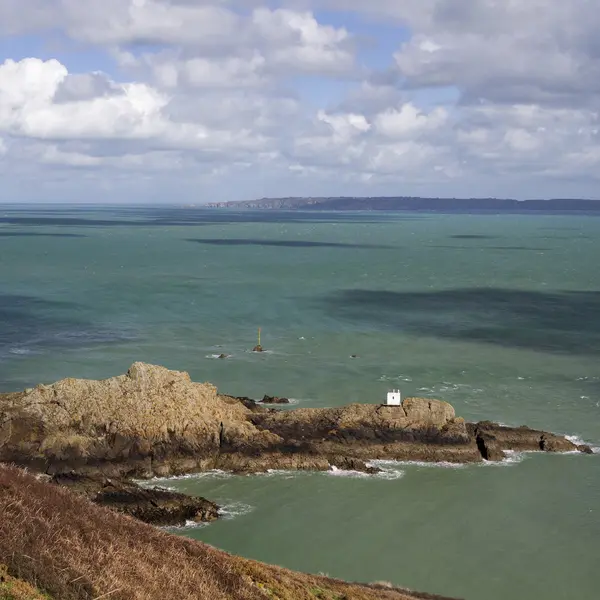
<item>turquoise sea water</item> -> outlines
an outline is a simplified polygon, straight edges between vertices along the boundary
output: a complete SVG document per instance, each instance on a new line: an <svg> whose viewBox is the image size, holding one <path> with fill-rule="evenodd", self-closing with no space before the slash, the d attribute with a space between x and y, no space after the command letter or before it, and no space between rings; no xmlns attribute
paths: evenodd
<svg viewBox="0 0 600 600"><path fill-rule="evenodd" d="M404 394L447 399L465 419L493 419L509 424L527 424L579 437L600 447L600 218L588 216L237 212L157 208L23 208L0 206L0 389L13 390L66 377L107 377L124 372L133 361L143 360L190 372L194 380L214 382L226 393L260 397L265 393L290 396L301 406L333 406L353 402L379 402L390 387L400 387ZM282 473L244 477L211 475L168 482L169 486L207 496L225 505L229 518L203 528L180 531L233 552L294 568L360 581L385 580L415 589L481 600L544 598L550 600L597 598L600 590L600 456L515 455L505 465L458 468L386 464L384 477ZM267 354L249 353L260 325ZM212 358L223 352L232 355L227 361Z"/></svg>

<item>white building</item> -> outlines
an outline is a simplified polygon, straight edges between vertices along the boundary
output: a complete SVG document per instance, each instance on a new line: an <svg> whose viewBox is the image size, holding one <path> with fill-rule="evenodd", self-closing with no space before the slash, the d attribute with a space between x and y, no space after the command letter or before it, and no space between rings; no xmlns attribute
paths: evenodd
<svg viewBox="0 0 600 600"><path fill-rule="evenodd" d="M400 406L401 404L401 393L400 389L396 390L395 389L390 391L387 394L387 405L390 406Z"/></svg>

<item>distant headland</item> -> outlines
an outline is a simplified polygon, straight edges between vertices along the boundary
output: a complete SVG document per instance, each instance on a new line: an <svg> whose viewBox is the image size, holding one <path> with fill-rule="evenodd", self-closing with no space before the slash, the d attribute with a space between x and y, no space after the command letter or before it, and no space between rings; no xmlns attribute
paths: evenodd
<svg viewBox="0 0 600 600"><path fill-rule="evenodd" d="M535 213L563 213L586 214L593 213L600 214L600 200L578 199L531 199L523 200L496 198L443 198L404 196L352 197L296 197L266 198L244 201L221 202L208 204L207 208L218 208L264 210L300 210L323 211L393 211L450 213L454 212Z"/></svg>

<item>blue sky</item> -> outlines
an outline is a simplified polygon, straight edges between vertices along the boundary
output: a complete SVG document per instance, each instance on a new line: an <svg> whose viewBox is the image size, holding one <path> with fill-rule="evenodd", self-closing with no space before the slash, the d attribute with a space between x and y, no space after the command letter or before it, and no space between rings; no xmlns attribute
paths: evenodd
<svg viewBox="0 0 600 600"><path fill-rule="evenodd" d="M28 0L28 11L17 0L0 0L0 174L3 179L0 201L164 201L184 203L294 195L424 195L428 196L597 197L600 168L600 60L593 45L600 19L587 0L531 0L525 4L487 0L288 0L276 3L257 0L59 0Z"/></svg>

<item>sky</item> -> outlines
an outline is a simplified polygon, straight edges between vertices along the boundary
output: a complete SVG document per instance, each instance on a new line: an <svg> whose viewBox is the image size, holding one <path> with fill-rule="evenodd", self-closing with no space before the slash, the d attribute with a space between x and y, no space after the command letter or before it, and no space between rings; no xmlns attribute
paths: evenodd
<svg viewBox="0 0 600 600"><path fill-rule="evenodd" d="M151 202L187 204L284 196L413 196L545 198L600 198L600 0L171 0L0 0L0 202Z"/></svg>

